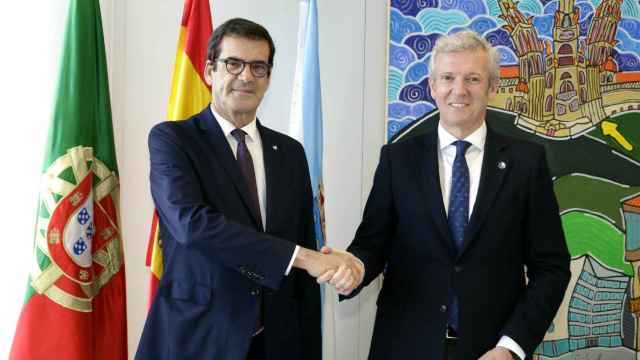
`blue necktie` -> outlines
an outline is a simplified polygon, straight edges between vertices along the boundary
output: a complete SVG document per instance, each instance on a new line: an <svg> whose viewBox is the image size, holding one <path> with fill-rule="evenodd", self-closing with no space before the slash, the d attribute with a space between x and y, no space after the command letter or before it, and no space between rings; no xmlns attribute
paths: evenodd
<svg viewBox="0 0 640 360"><path fill-rule="evenodd" d="M450 193L448 215L448 221L455 245L458 251L462 250L465 228L468 223L469 213L469 201L470 185L469 170L466 161L465 154L471 144L466 141L459 140L452 143L456 148L456 155L452 169L452 181ZM448 324L457 331L458 329L458 304L457 297L452 287L450 289L450 298L451 302L449 312Z"/></svg>
<svg viewBox="0 0 640 360"><path fill-rule="evenodd" d="M454 242L458 250L462 249L465 228L468 222L469 214L469 199L470 185L469 170L466 161L465 155L467 150L471 144L466 141L459 140L452 143L456 148L456 155L452 169L452 180L450 194L448 216L448 222L453 236Z"/></svg>

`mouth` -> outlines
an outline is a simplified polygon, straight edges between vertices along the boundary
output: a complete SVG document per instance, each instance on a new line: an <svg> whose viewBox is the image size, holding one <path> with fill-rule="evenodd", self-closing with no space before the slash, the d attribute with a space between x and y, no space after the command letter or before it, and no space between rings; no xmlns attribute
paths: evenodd
<svg viewBox="0 0 640 360"><path fill-rule="evenodd" d="M254 90L250 89L232 89L232 92L237 93L244 95L252 95L256 92Z"/></svg>
<svg viewBox="0 0 640 360"><path fill-rule="evenodd" d="M453 108L460 109L470 106L469 105L468 103L457 103L451 102L453 103L448 103L448 107L449 106Z"/></svg>

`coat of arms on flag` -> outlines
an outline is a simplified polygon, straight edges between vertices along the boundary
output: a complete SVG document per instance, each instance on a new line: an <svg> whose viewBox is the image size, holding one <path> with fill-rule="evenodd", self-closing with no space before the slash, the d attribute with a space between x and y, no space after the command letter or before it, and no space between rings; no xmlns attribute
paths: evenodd
<svg viewBox="0 0 640 360"><path fill-rule="evenodd" d="M43 187L40 195L42 206L50 210L43 212L38 225L42 232L37 235L37 246L44 254L48 254L51 264L43 270L38 266L33 268L31 275L33 285L36 291L43 294L58 304L77 311L92 311L91 300L104 284L120 269L122 261L117 222L116 206L112 196L117 195L118 180L114 172L98 159L93 156L92 148L79 146L69 149L66 154L56 159L43 176ZM64 179L64 172L73 173L73 183ZM94 193L94 183L98 185ZM94 268L94 256L97 261Z"/></svg>

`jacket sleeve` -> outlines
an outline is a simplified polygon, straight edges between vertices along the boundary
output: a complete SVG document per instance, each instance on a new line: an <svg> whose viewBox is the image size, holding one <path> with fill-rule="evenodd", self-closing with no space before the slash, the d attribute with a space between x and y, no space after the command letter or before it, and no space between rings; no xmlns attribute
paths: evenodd
<svg viewBox="0 0 640 360"><path fill-rule="evenodd" d="M527 354L532 354L536 346L541 342L563 299L571 275L569 266L570 258L563 231L557 201L555 197L551 177L548 170L545 154L543 148L536 148L540 150L534 156L535 161L529 179L527 202L527 213L524 220L525 248L524 258L527 269L527 275L528 281L525 292L521 295L513 312L503 329L503 334L508 336L518 343Z"/></svg>
<svg viewBox="0 0 640 360"><path fill-rule="evenodd" d="M347 250L356 256L365 264L365 274L362 284L346 298L355 296L364 287L371 283L384 269L386 264L389 245L395 233L397 218L393 197L392 182L392 171L389 146L385 145L381 150L380 160L374 176L373 186L366 204L362 221L357 230L354 239Z"/></svg>
<svg viewBox="0 0 640 360"><path fill-rule="evenodd" d="M227 266L236 270L253 281L274 289L278 288L294 250L295 244L254 230L230 220L205 200L201 182L195 171L197 160L189 156L174 127L167 123L161 123L151 130L149 137L151 193L162 225L177 242L179 246L196 249Z"/></svg>

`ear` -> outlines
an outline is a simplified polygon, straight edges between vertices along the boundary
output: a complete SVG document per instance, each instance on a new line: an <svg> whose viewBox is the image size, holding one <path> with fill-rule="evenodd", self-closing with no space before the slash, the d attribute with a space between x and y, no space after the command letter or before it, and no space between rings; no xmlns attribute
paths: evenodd
<svg viewBox="0 0 640 360"><path fill-rule="evenodd" d="M433 74L430 74L428 78L428 83L430 92L433 93L434 93L435 89L435 81L433 77Z"/></svg>
<svg viewBox="0 0 640 360"><path fill-rule="evenodd" d="M213 80L214 64L209 60L207 60L204 70L204 78L207 85L212 86L213 82Z"/></svg>

